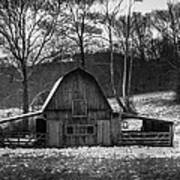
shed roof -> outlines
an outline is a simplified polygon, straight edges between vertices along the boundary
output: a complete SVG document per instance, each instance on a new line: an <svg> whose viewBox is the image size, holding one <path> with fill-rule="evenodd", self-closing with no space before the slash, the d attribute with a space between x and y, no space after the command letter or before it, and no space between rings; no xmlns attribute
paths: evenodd
<svg viewBox="0 0 180 180"><path fill-rule="evenodd" d="M43 105L41 110L44 111L47 106L55 93L61 82L63 80L63 76L59 78L55 83L50 92Z"/></svg>
<svg viewBox="0 0 180 180"><path fill-rule="evenodd" d="M5 118L0 120L0 124L1 124L9 122L18 120L27 118L37 116L39 116L43 114L44 113L40 110L41 111L32 112L26 113L28 114L23 114L12 117Z"/></svg>
<svg viewBox="0 0 180 180"><path fill-rule="evenodd" d="M146 121L157 121L166 123L173 124L173 122L174 121L165 119L153 118L147 117L139 115L129 114L131 113L122 113L122 117L124 118L128 118L132 119L130 118L134 119L138 119Z"/></svg>

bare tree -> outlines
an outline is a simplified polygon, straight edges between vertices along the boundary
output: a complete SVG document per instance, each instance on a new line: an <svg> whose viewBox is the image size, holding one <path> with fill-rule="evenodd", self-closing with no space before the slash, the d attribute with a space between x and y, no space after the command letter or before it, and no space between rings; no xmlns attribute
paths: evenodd
<svg viewBox="0 0 180 180"><path fill-rule="evenodd" d="M131 71L132 69L131 67L132 63L130 54L130 47L132 42L132 36L131 38L132 32L132 23L131 14L133 3L131 0L129 0L129 5L127 11L127 15L125 16L121 16L117 22L116 20L116 33L119 40L120 48L123 49L124 59L123 64L123 68L122 87L122 96L127 110L130 109L129 106L129 100L130 82Z"/></svg>
<svg viewBox="0 0 180 180"><path fill-rule="evenodd" d="M168 62L173 69L176 69L179 65L179 60L178 55L179 57L178 50L178 40L180 35L179 32L180 27L179 26L180 22L179 18L180 16L179 12L180 8L180 4L174 4L173 2L169 1L167 5L168 5L168 9L167 10L155 11L152 15L152 24L154 28L158 31L160 35L160 39L158 39L166 44L163 45L165 49L166 47L167 49L168 45L171 50L172 51L168 52L169 54L168 58L169 56ZM171 45L172 47L172 48L170 47Z"/></svg>
<svg viewBox="0 0 180 180"><path fill-rule="evenodd" d="M54 32L59 13L60 7L60 1L53 1L53 3L49 0L43 1L45 0L0 0L0 37L2 41L1 46L2 50L7 54L7 58L5 58L4 63L8 63L16 69L20 76L20 80L22 84L22 90L23 94L22 96L23 108L23 112L27 113L29 109L28 79L29 77L29 67L31 67L47 60L53 55L49 51L48 53L47 46L53 37Z"/></svg>
<svg viewBox="0 0 180 180"><path fill-rule="evenodd" d="M122 48L121 52L124 54L123 69L123 74L121 88L122 86L122 95L124 102L125 107L127 111L131 111L130 103L129 99L131 86L132 64L133 66L133 50L132 52L133 46L133 36L134 26L133 22L132 13L134 3L135 2L131 0L127 1L129 2L127 8L127 12L126 16L120 16L119 18L116 22L115 31L116 29L116 35L117 35L119 42L119 46L121 50Z"/></svg>
<svg viewBox="0 0 180 180"><path fill-rule="evenodd" d="M134 48L136 48L136 56L140 58L143 61L147 59L148 58L148 54L147 53L150 46L150 43L153 38L152 25L151 27L150 16L149 14L142 15L141 13L133 13L133 36L132 36Z"/></svg>
<svg viewBox="0 0 180 180"><path fill-rule="evenodd" d="M124 1L122 0L121 0L115 3L115 4L111 1L105 0L101 0L101 2L103 5L103 13L102 11L103 16L102 21L107 28L107 30L108 38L104 39L108 42L109 46L110 56L110 78L111 86L113 93L114 97L116 94L114 70L114 44L113 37L115 37L114 28L117 17L119 14L122 2Z"/></svg>
<svg viewBox="0 0 180 180"><path fill-rule="evenodd" d="M84 68L86 63L85 62L85 53L87 48L92 42L93 34L96 33L101 33L100 29L91 24L91 7L94 1L95 0L85 0L81 1L75 0L67 0L66 3L66 12L63 13L65 13L67 17L63 25L63 27L61 26L60 25L59 32L60 37L62 34L71 41L74 42L71 44L75 44L75 46L79 48L79 50L81 57L80 61L78 61L78 65L82 66Z"/></svg>

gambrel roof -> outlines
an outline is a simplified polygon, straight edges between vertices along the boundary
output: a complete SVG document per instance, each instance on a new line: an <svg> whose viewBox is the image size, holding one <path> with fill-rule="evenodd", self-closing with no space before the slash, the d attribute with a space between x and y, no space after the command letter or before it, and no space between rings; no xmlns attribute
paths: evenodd
<svg viewBox="0 0 180 180"><path fill-rule="evenodd" d="M77 68L69 72L63 76L62 76L56 81L47 98L45 102L42 107L42 111L44 111L46 109L49 104L51 100L55 94L58 88L66 77L78 71L84 74L85 75L89 76L95 83L102 95L107 103L108 106L113 113L117 113L118 109L121 109L119 108L115 108L112 102L112 100L108 100L105 96L105 95L95 77L85 70L81 68Z"/></svg>

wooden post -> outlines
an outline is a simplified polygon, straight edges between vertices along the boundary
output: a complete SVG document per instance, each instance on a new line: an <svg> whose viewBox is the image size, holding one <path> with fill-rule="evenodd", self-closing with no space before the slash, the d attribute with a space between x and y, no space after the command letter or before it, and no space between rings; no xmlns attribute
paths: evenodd
<svg viewBox="0 0 180 180"><path fill-rule="evenodd" d="M111 134L112 140L112 145L118 145L120 137L121 131L121 113L117 113L119 114L115 116L117 117L112 117L111 120L111 132L112 136Z"/></svg>
<svg viewBox="0 0 180 180"><path fill-rule="evenodd" d="M172 146L173 148L174 144L174 124L171 124L169 128L169 130L171 138L169 139L171 139L170 146Z"/></svg>
<svg viewBox="0 0 180 180"><path fill-rule="evenodd" d="M119 144L122 144L122 113L119 113L119 125L120 129L119 127L118 141Z"/></svg>

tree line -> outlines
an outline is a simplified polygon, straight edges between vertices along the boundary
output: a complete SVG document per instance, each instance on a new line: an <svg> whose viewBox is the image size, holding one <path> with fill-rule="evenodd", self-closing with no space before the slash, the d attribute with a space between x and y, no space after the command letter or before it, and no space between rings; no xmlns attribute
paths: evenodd
<svg viewBox="0 0 180 180"><path fill-rule="evenodd" d="M168 62L170 67L174 69L179 69L179 52L180 48L179 44L180 14L180 3L175 4L168 2L166 10L158 10L144 14L133 11L134 2L130 3L126 16L123 4L124 0L111 1L107 0L26 0L0 0L0 45L3 52L6 56L1 58L0 63L4 65L9 65L14 67L20 75L16 80L21 82L22 86L23 112L26 113L29 111L29 85L28 81L33 71L33 67L41 63L50 62L57 58L61 60L79 53L81 58L77 60L77 65L86 68L86 53L91 53L99 51L108 51L110 55L109 71L111 79L111 85L114 97L118 94L114 82L114 61L113 54L117 52L124 55L124 60L122 88L122 94L127 110L129 107L129 98L131 86L131 78L133 59L137 58L144 62L152 60L164 60Z"/></svg>

